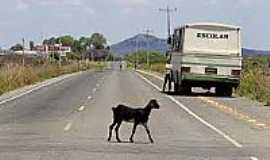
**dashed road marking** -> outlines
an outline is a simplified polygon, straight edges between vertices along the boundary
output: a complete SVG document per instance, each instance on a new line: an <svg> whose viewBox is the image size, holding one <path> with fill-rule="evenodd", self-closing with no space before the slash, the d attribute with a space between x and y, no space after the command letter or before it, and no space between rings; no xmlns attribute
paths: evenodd
<svg viewBox="0 0 270 160"><path fill-rule="evenodd" d="M250 160L260 160L256 157L250 157Z"/></svg>
<svg viewBox="0 0 270 160"><path fill-rule="evenodd" d="M69 131L71 129L72 125L72 123L70 121L69 124L68 122L64 128L64 131Z"/></svg>
<svg viewBox="0 0 270 160"><path fill-rule="evenodd" d="M89 101L91 98L92 100L92 96L88 96Z"/></svg>
<svg viewBox="0 0 270 160"><path fill-rule="evenodd" d="M230 142L236 147L238 148L242 148L244 146L238 142L227 134L220 130L216 127L200 117L200 116L197 115L187 107L173 97L168 95L165 96L175 103L180 107L186 112L193 117L209 128L213 130L215 132L223 137ZM155 88L160 91L161 89L161 88L154 84L150 81L138 73L137 74L137 75L148 83Z"/></svg>
<svg viewBox="0 0 270 160"><path fill-rule="evenodd" d="M265 127L267 125L263 123L257 123L256 126L263 127Z"/></svg>
<svg viewBox="0 0 270 160"><path fill-rule="evenodd" d="M254 123L258 120L254 119L249 119L248 122L253 123Z"/></svg>
<svg viewBox="0 0 270 160"><path fill-rule="evenodd" d="M80 112L84 111L85 107L86 106L82 106L77 110Z"/></svg>

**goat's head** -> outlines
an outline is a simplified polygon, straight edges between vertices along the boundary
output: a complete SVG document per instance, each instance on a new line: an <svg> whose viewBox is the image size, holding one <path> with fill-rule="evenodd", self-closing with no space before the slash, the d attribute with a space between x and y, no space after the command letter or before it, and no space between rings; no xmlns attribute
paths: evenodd
<svg viewBox="0 0 270 160"><path fill-rule="evenodd" d="M160 107L160 106L157 101L158 100L153 99L149 102L148 106L152 109L159 109Z"/></svg>

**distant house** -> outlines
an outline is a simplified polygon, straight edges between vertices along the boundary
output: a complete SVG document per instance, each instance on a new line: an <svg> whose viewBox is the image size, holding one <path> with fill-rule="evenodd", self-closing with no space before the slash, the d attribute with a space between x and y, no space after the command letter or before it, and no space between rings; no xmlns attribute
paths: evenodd
<svg viewBox="0 0 270 160"><path fill-rule="evenodd" d="M99 49L101 50L94 49L90 49L85 53L84 58L87 59L97 61L102 61L106 60L107 56L109 55L109 51L105 49Z"/></svg>
<svg viewBox="0 0 270 160"><path fill-rule="evenodd" d="M54 44L56 45L38 45L34 47L34 50L38 52L43 54L48 55L51 53L58 53L62 55L60 56L66 56L67 53L71 53L72 51L70 46L63 46L59 44Z"/></svg>

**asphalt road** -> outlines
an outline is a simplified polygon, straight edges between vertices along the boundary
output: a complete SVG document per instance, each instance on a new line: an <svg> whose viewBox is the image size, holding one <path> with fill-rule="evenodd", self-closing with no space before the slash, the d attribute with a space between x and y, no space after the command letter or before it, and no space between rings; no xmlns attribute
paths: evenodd
<svg viewBox="0 0 270 160"><path fill-rule="evenodd" d="M269 147L270 137L270 130L266 127L262 128L238 118L239 114L234 114L221 109L217 106L225 103L229 107L233 103L241 106L243 102L235 98L229 99L202 95L180 96L172 96L161 93L155 87L161 86L162 81L147 75L145 80L133 71L126 70L120 71L116 62L110 68L97 72L86 72L65 79L61 81L30 93L12 101L0 105L0 160L61 160L116 159L151 159L155 160L162 159L205 160L243 160L270 159ZM155 144L150 144L143 127L138 127L134 140L135 144L128 143L128 138L131 134L132 124L128 123L123 123L120 129L120 136L124 143L117 143L113 134L113 142L107 142L108 127L112 120L112 113L111 108L120 103L135 106L143 106L152 98L157 99L161 105L161 109L152 111L149 125ZM243 110L233 113L247 113ZM210 99L214 99L215 103L211 104ZM261 119L267 119L266 115ZM260 114L255 112L256 117Z"/></svg>

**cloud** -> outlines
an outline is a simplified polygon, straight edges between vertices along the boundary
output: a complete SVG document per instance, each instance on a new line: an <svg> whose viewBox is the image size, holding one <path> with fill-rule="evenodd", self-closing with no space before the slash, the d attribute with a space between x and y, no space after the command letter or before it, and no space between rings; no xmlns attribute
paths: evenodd
<svg viewBox="0 0 270 160"><path fill-rule="evenodd" d="M114 0L117 4L125 8L135 8L139 6L144 6L148 5L149 1L147 0Z"/></svg>
<svg viewBox="0 0 270 160"><path fill-rule="evenodd" d="M16 8L19 9L28 9L29 7L36 6L46 6L53 7L70 6L76 6L78 7L83 6L83 1L81 0L16 0Z"/></svg>
<svg viewBox="0 0 270 160"><path fill-rule="evenodd" d="M259 5L260 6L266 4L267 5L269 3L268 0L237 0L238 4L238 5L243 6L250 7L254 7L254 5Z"/></svg>
<svg viewBox="0 0 270 160"><path fill-rule="evenodd" d="M113 0L113 4L114 3L119 6L122 10L121 11L126 14L132 13L135 10L139 10L143 8L148 6L149 4L149 0Z"/></svg>
<svg viewBox="0 0 270 160"><path fill-rule="evenodd" d="M27 9L29 7L28 3L26 3L22 0L17 0L16 3L16 9Z"/></svg>
<svg viewBox="0 0 270 160"><path fill-rule="evenodd" d="M95 14L95 10L93 8L89 7L85 7L84 9L84 13L85 12L90 15L91 15Z"/></svg>

